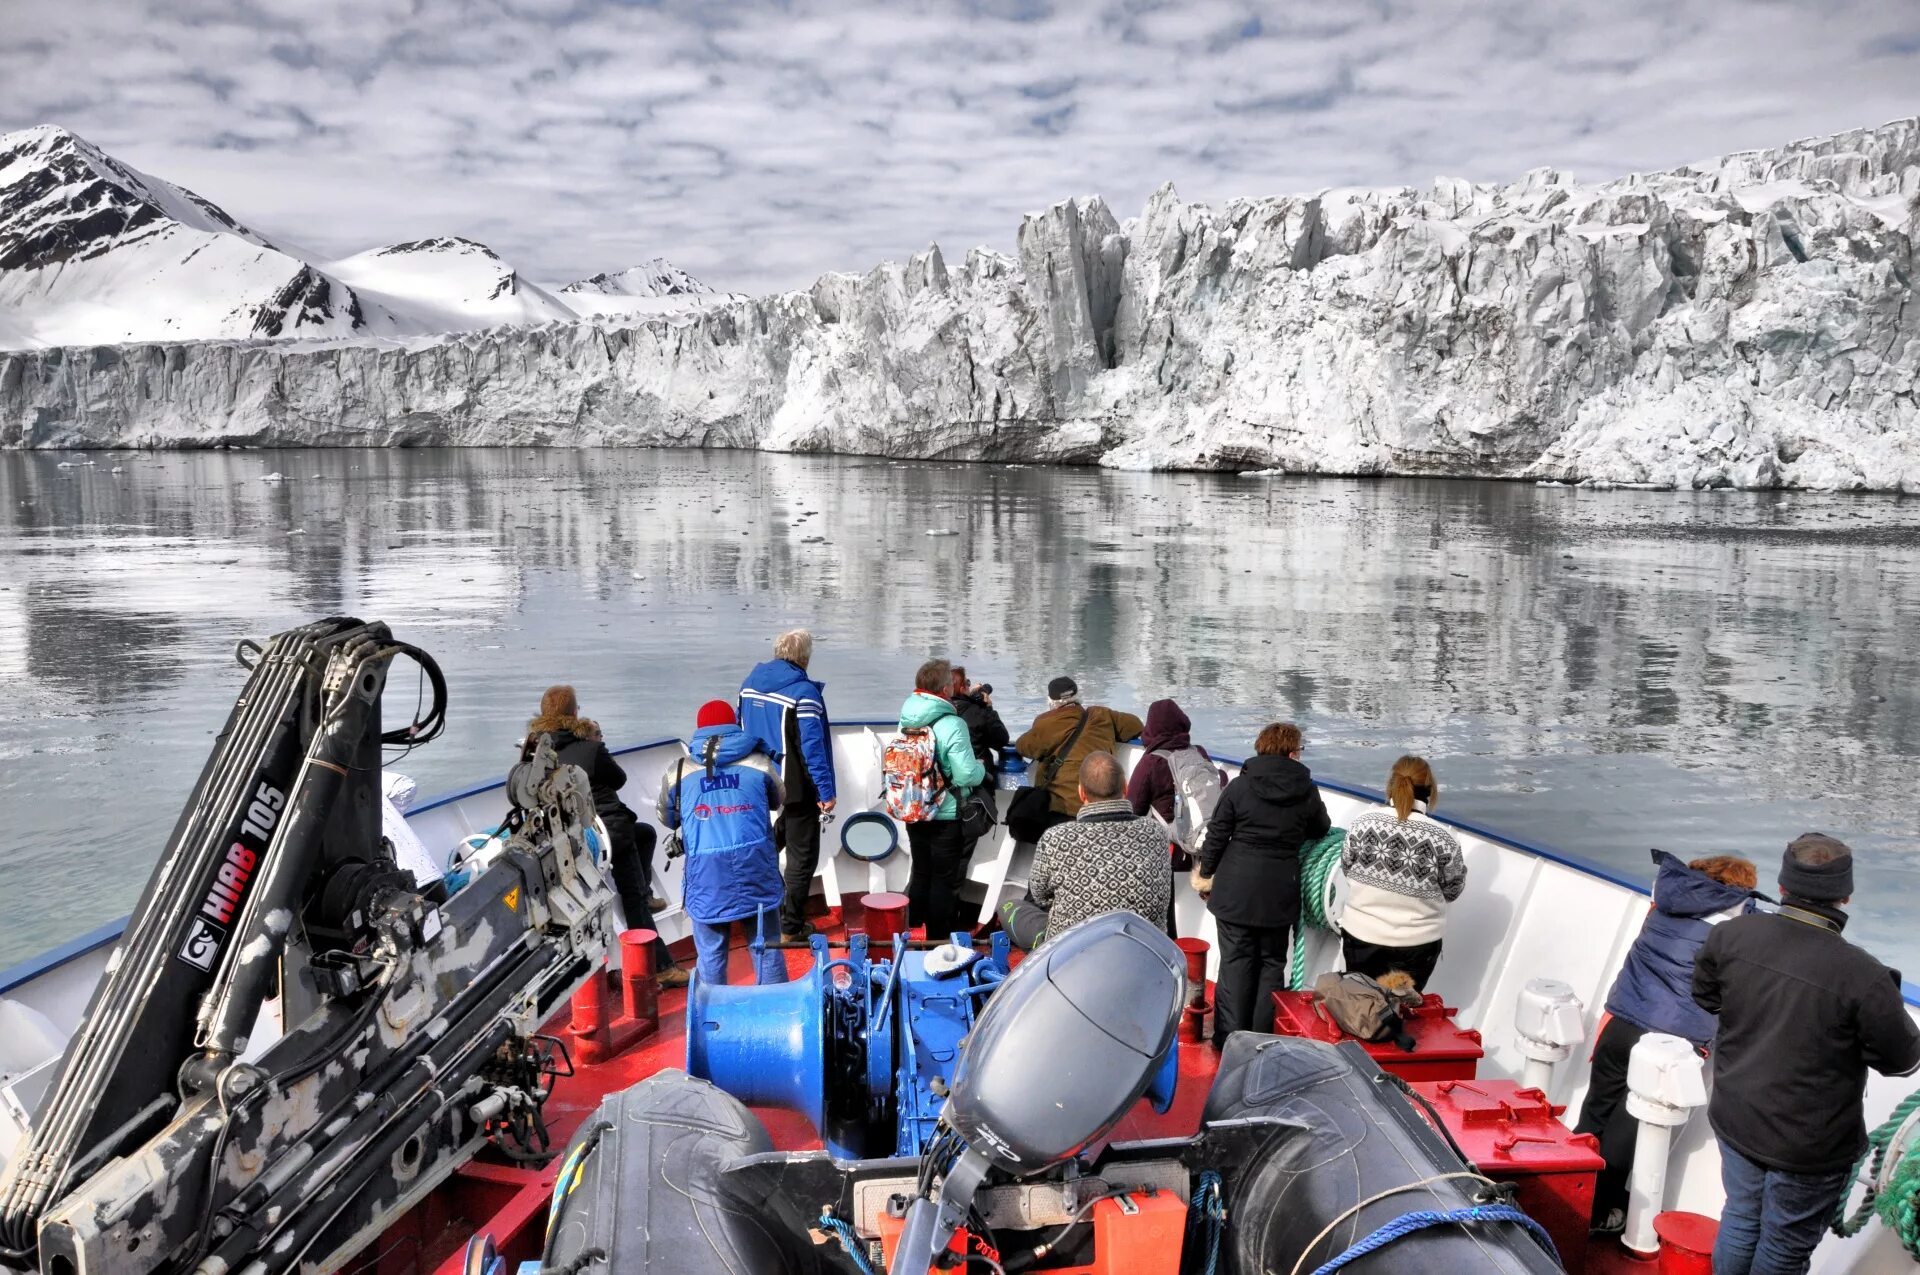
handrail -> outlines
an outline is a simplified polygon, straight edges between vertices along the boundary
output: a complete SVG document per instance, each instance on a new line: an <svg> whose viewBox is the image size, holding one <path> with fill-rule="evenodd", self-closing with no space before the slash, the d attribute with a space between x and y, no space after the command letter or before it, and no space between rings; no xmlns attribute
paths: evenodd
<svg viewBox="0 0 1920 1275"><path fill-rule="evenodd" d="M1431 818L1486 840L1574 870L1649 897L1649 884L1622 876L1611 869L1565 851L1536 844L1470 820L1439 813L1430 813ZM131 916L125 916L0 972L0 995L116 940L124 930ZM409 818L504 786L505 778L464 788L412 806L405 813ZM1339 781L1315 778L1319 788L1382 804L1385 796L1378 790ZM687 746L684 740L670 736L610 749L613 756L620 757L669 745ZM898 722L890 719L859 719L834 723L834 727L894 729ZM1920 984L1904 979L1900 988L1907 1005L1920 1010ZM1236 766L1244 765L1244 759L1220 754L1210 754L1216 761Z"/></svg>

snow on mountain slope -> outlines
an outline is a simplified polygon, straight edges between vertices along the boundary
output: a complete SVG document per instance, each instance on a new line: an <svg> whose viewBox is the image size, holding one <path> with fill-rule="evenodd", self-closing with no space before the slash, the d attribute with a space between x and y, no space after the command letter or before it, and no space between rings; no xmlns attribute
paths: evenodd
<svg viewBox="0 0 1920 1275"><path fill-rule="evenodd" d="M31 345L256 336L345 336L361 327L361 311L353 293L195 194L126 167L66 130L45 126L0 136L0 342Z"/></svg>
<svg viewBox="0 0 1920 1275"><path fill-rule="evenodd" d="M582 315L613 315L636 316L683 313L727 299L671 262L657 257L623 271L598 274L565 286L560 290L565 302Z"/></svg>
<svg viewBox="0 0 1920 1275"><path fill-rule="evenodd" d="M760 300L721 300L688 314L463 334L397 349L341 345L318 351L251 342L0 354L0 446L421 443L695 445L962 459L1095 461L1111 465L1364 474L1456 474L1654 486L1920 489L1920 305L1913 297L1920 223L1920 120L1906 120L1664 172L1587 184L1543 168L1507 186L1442 178L1428 188L1338 190L1201 205L1162 189L1138 218L1121 224L1099 198L1066 201L1024 219L1014 258L978 249L951 269L939 249Z"/></svg>
<svg viewBox="0 0 1920 1275"><path fill-rule="evenodd" d="M574 310L554 295L522 279L516 271L485 245L460 237L441 237L393 245L326 263L325 271L346 284L386 316L375 328L412 333L461 331L508 325L527 325L576 318Z"/></svg>
<svg viewBox="0 0 1920 1275"><path fill-rule="evenodd" d="M565 286L561 291L567 294L585 294L640 298L658 298L676 296L710 295L714 290L664 258L656 257L624 270L599 274Z"/></svg>
<svg viewBox="0 0 1920 1275"><path fill-rule="evenodd" d="M268 338L320 339L409 337L576 320L582 316L682 313L714 298L710 289L662 259L574 286L584 290L565 299L528 281L487 246L465 238L439 237L398 244L328 261L259 234L194 193L140 173L64 129L44 126L0 136L0 349L151 341Z"/></svg>

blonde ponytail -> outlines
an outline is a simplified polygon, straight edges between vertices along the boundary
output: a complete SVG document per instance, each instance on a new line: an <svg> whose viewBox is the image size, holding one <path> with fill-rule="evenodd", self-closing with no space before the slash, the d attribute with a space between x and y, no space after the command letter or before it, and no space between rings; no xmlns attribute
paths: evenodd
<svg viewBox="0 0 1920 1275"><path fill-rule="evenodd" d="M1404 755L1394 763L1386 789L1386 796L1401 822L1410 818L1416 801L1416 788L1427 788L1426 802L1430 806L1437 802L1438 789L1430 766L1424 758L1416 755Z"/></svg>

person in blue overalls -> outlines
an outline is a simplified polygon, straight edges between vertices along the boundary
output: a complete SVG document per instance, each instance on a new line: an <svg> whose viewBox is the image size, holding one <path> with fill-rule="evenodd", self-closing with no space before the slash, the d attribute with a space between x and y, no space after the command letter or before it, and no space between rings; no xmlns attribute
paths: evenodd
<svg viewBox="0 0 1920 1275"><path fill-rule="evenodd" d="M696 976L703 983L726 984L728 951L734 921L749 920L765 942L777 942L783 885L771 819L782 803L782 786L774 764L755 739L739 729L732 705L716 699L700 707L688 757L671 764L664 777L655 815L664 827L680 830L685 853L683 906L692 926L697 955ZM787 981L783 951L764 950L756 973L759 984Z"/></svg>

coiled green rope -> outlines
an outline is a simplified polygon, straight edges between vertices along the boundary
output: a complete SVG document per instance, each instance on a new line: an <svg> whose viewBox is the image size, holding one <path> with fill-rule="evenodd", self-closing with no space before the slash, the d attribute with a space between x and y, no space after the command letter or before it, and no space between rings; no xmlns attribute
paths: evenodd
<svg viewBox="0 0 1920 1275"><path fill-rule="evenodd" d="M1289 984L1293 990L1304 990L1306 983L1306 932L1309 927L1325 932L1333 930L1325 912L1327 884L1332 871L1339 865L1346 836L1346 829L1334 828L1319 840L1303 845L1300 852L1300 886L1301 908L1300 921L1295 927Z"/></svg>
<svg viewBox="0 0 1920 1275"><path fill-rule="evenodd" d="M1861 1201L1849 1214L1845 1197L1838 1203L1832 1225L1833 1232L1845 1238L1856 1234L1876 1215L1898 1235L1904 1247L1916 1260L1920 1260L1920 1155L1911 1154L1912 1147L1903 1149L1890 1174L1882 1172L1890 1146L1904 1124L1920 1109L1920 1090L1903 1099L1887 1120L1869 1134L1869 1151L1855 1167L1853 1177L1857 1180L1867 1174L1867 1185Z"/></svg>

